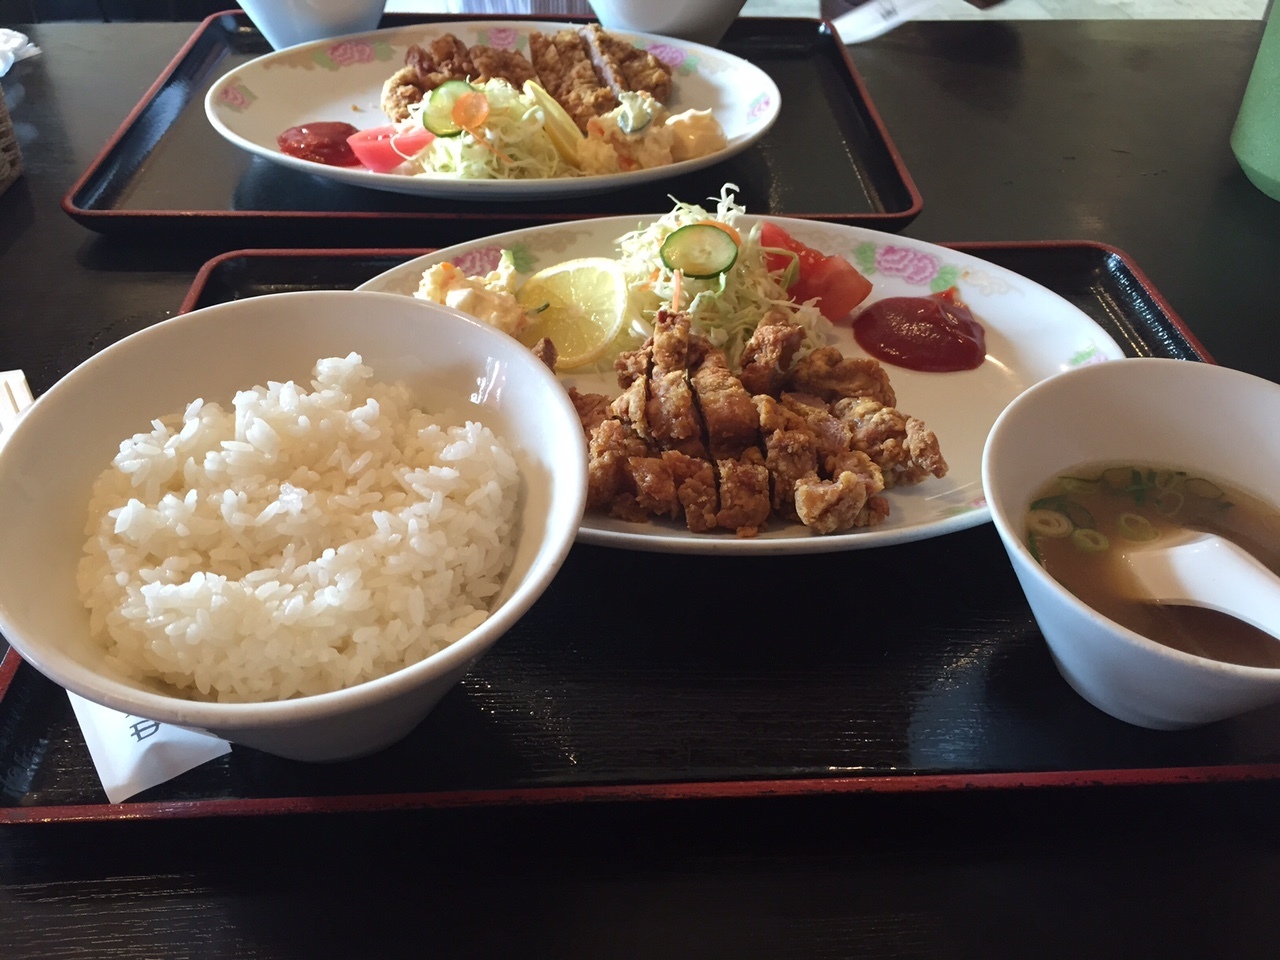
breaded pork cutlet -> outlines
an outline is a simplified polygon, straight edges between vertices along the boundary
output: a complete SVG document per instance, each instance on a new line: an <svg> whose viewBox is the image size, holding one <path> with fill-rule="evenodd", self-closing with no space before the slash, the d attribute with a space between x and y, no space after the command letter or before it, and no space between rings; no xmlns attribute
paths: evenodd
<svg viewBox="0 0 1280 960"><path fill-rule="evenodd" d="M537 74L529 60L521 52L478 45L469 47L453 34L447 33L434 39L427 48L412 44L406 53L405 65L384 83L381 100L382 109L394 123L409 117L409 107L419 102L432 90L449 80L486 81L492 79L504 79L517 89L522 88L526 80L537 80Z"/></svg>
<svg viewBox="0 0 1280 960"><path fill-rule="evenodd" d="M682 517L690 531L730 530L738 537L756 537L772 516L803 524L819 535L875 526L890 514L884 490L948 472L936 438L920 421L892 407L893 392L884 368L872 358L845 358L836 347L821 347L794 361L800 329L784 317L773 317L754 332L742 377L734 376L723 351L691 331L689 315L665 309L655 317L654 333L640 348L621 354L613 364L622 393L615 399L569 390L589 438L588 507L630 521ZM754 370L757 383L772 392L751 392L746 369Z"/></svg>
<svg viewBox="0 0 1280 960"><path fill-rule="evenodd" d="M693 392L689 382L690 321L688 314L661 309L655 318L650 347L651 358L646 415L650 438L664 449L676 450L694 457L706 457L707 451L703 438L703 426L694 402Z"/></svg>
<svg viewBox="0 0 1280 960"><path fill-rule="evenodd" d="M663 456L630 457L626 465L636 506L647 516L678 518L682 511L678 496L678 483L671 465Z"/></svg>
<svg viewBox="0 0 1280 960"><path fill-rule="evenodd" d="M518 50L509 50L481 45L471 46L469 53L477 72L473 79L482 81L494 78L506 79L516 90L521 90L525 82L529 80L538 81L538 76L532 63Z"/></svg>
<svg viewBox="0 0 1280 960"><path fill-rule="evenodd" d="M589 456L586 509L604 511L627 520L638 522L645 520L648 514L635 503L635 486L630 466L632 459L649 457L651 453L649 446L628 423L613 417L605 419L592 430L588 444Z"/></svg>
<svg viewBox="0 0 1280 960"><path fill-rule="evenodd" d="M753 398L759 413L760 428L765 454L765 463L771 478L771 503L774 511L784 518L794 521L799 519L795 504L795 491L798 484L809 479L818 479L818 466L817 439L807 427L804 419L767 394L758 394Z"/></svg>
<svg viewBox="0 0 1280 960"><path fill-rule="evenodd" d="M784 407L801 417L815 436L820 464L828 458L853 449L853 430L851 425L835 415L831 407L819 398L806 394L783 392L779 399Z"/></svg>
<svg viewBox="0 0 1280 960"><path fill-rule="evenodd" d="M615 92L645 92L663 104L670 98L672 90L671 69L650 53L608 33L595 24L588 24L579 30L597 74L605 85Z"/></svg>
<svg viewBox="0 0 1280 960"><path fill-rule="evenodd" d="M531 348L534 356L548 368L554 372L558 357L558 352L553 341L549 338L543 336Z"/></svg>
<svg viewBox="0 0 1280 960"><path fill-rule="evenodd" d="M852 447L866 453L883 472L885 487L901 486L919 483L931 475L940 478L948 472L948 466L942 455L937 438L921 420L870 398L862 397L837 400L832 411L852 430Z"/></svg>
<svg viewBox="0 0 1280 960"><path fill-rule="evenodd" d="M586 43L576 30L566 28L550 35L534 32L529 36L530 52L540 85L561 104L580 129L585 131L588 121L613 109L620 104L614 90L603 82L597 73Z"/></svg>
<svg viewBox="0 0 1280 960"><path fill-rule="evenodd" d="M664 450L659 456L633 457L626 462L630 481L635 493L635 505L650 515L674 518L684 517L688 529L695 532L705 532L714 528L717 522L719 501L713 469L709 461L686 455L674 450Z"/></svg>
<svg viewBox="0 0 1280 960"><path fill-rule="evenodd" d="M775 511L822 534L873 525L886 515L876 497L885 487L881 472L869 456L853 448L853 431L838 419L822 401L802 395L784 394L780 401L764 394L754 397L761 415L761 425L772 488L772 500Z"/></svg>
<svg viewBox="0 0 1280 960"><path fill-rule="evenodd" d="M716 525L721 528L734 531L739 538L755 537L766 523L771 513L770 480L763 456L758 448L752 447L746 450L740 458L717 460L716 467L719 483L720 508L716 516Z"/></svg>
<svg viewBox="0 0 1280 960"><path fill-rule="evenodd" d="M588 437L597 425L610 416L611 397L601 394L581 392L571 385L568 389L569 396L579 417L585 433Z"/></svg>
<svg viewBox="0 0 1280 960"><path fill-rule="evenodd" d="M648 442L651 436L647 413L650 381L649 374L652 362L651 344L647 343L634 351L624 351L615 361L615 368L618 374L618 381L623 390L610 404L608 410L609 415L630 423L639 435Z"/></svg>
<svg viewBox="0 0 1280 960"><path fill-rule="evenodd" d="M759 415L751 396L729 368L726 356L723 351L713 347L707 342L702 348L703 358L690 373L690 381L706 431L707 446L714 459L740 458L746 449L757 446L759 442Z"/></svg>
<svg viewBox="0 0 1280 960"><path fill-rule="evenodd" d="M463 79L476 75L476 68L471 58L469 48L453 34L446 33L432 40L427 49L413 44L406 53L405 64L384 83L381 98L382 110L394 123L410 117L409 107L421 101L426 94L448 80Z"/></svg>
<svg viewBox="0 0 1280 960"><path fill-rule="evenodd" d="M788 370L805 337L804 329L791 321L782 311L774 309L767 312L746 343L741 360L741 382L751 395L765 394L777 397L781 390Z"/></svg>
<svg viewBox="0 0 1280 960"><path fill-rule="evenodd" d="M798 359L787 373L784 384L788 391L814 395L829 403L852 397L866 397L891 407L897 403L887 372L879 362L869 357L844 357L836 346L822 346Z"/></svg>
<svg viewBox="0 0 1280 960"><path fill-rule="evenodd" d="M669 450L662 455L672 463L679 482L677 495L684 510L687 529L693 532L708 532L716 526L719 508L719 495L714 468L710 461L683 455Z"/></svg>
<svg viewBox="0 0 1280 960"><path fill-rule="evenodd" d="M871 487L865 477L851 471L843 471L831 480L807 480L798 485L795 497L797 512L803 524L821 534L833 533L856 528L873 526L888 516L888 502L882 497L871 494Z"/></svg>
<svg viewBox="0 0 1280 960"><path fill-rule="evenodd" d="M719 509L719 497L714 469L709 461L672 450L659 450L638 435L631 423L609 415L589 429L589 450L587 508L602 511L625 520L639 522L651 516L683 517L689 530L704 533L715 528ZM599 395L578 393L570 388L585 426L584 407L596 408Z"/></svg>
<svg viewBox="0 0 1280 960"><path fill-rule="evenodd" d="M671 70L653 55L592 25L576 29L567 28L549 35L534 31L529 36L530 58L520 52L482 45L468 46L450 32L433 39L426 48L413 44L406 53L405 65L384 83L381 100L383 110L394 123L408 118L409 108L446 80L484 81L497 78L507 80L516 90L532 79L554 96L584 132L588 121L617 107L621 92L646 92L662 103L672 95Z"/></svg>

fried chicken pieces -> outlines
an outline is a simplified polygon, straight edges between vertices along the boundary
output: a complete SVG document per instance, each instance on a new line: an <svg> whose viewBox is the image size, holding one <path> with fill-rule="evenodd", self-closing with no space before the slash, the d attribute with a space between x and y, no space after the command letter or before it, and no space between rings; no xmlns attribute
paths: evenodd
<svg viewBox="0 0 1280 960"><path fill-rule="evenodd" d="M663 309L656 317L653 334L640 349L620 355L614 365L622 392L615 398L569 390L589 441L588 508L634 522L657 516L683 520L690 531L730 530L740 537L753 537L775 516L826 534L876 525L890 513L883 490L946 475L947 467L936 438L919 419L900 413L886 372L875 359L843 357L836 348L822 347L796 360L804 331L780 313L768 314L747 345L740 375L733 374L723 352L691 331L688 315Z"/></svg>
<svg viewBox="0 0 1280 960"><path fill-rule="evenodd" d="M548 35L535 31L529 36L530 58L515 50L504 50L482 45L468 46L450 32L433 40L426 49L415 44L408 49L405 65L385 82L381 100L383 110L394 123L409 117L409 108L442 83L451 79L479 82L501 77L519 90L527 80L534 80L559 102L584 132L588 121L619 106L619 92L644 92L663 103L672 95L671 69L649 53L590 24L577 29L567 28Z"/></svg>

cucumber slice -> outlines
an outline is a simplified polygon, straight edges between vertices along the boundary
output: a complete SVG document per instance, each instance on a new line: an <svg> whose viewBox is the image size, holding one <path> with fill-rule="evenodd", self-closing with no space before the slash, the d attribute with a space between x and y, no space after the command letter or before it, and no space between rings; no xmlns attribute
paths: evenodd
<svg viewBox="0 0 1280 960"><path fill-rule="evenodd" d="M453 108L458 99L465 94L477 90L471 84L461 80L447 80L432 90L421 115L424 126L435 135L443 137L455 137L463 132L453 119Z"/></svg>
<svg viewBox="0 0 1280 960"><path fill-rule="evenodd" d="M680 271L687 277L694 279L707 279L720 275L732 267L738 255L738 246L733 237L725 230L707 223L697 223L684 226L672 232L661 245L660 254L662 261L667 268Z"/></svg>

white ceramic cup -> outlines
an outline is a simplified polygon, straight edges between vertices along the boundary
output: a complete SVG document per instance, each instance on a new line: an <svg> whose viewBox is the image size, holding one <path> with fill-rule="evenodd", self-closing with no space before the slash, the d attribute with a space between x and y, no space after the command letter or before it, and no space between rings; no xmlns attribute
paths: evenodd
<svg viewBox="0 0 1280 960"><path fill-rule="evenodd" d="M746 0L590 0L590 6L604 28L664 35L693 42L714 46L719 42L742 8Z"/></svg>
<svg viewBox="0 0 1280 960"><path fill-rule="evenodd" d="M376 29L383 13L386 0L241 0L240 5L275 50L307 42Z"/></svg>

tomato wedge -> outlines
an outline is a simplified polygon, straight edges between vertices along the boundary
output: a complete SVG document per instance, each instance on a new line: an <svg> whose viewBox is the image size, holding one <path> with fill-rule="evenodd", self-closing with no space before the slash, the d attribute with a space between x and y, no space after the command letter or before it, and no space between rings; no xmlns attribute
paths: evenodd
<svg viewBox="0 0 1280 960"><path fill-rule="evenodd" d="M825 318L834 322L843 319L871 293L872 283L843 257L824 254L791 237L783 228L771 222L764 222L760 238L762 246L789 250L797 256L798 273L787 290L793 301L802 303L816 298L818 308ZM791 257L783 253L766 253L765 266L772 271L784 269L791 263Z"/></svg>
<svg viewBox="0 0 1280 960"><path fill-rule="evenodd" d="M865 300L872 290L872 284L844 258L837 256L828 256L807 271L802 270L799 278L789 291L795 301L804 302L812 298L818 298L818 308L826 318L834 322L846 317L851 311Z"/></svg>
<svg viewBox="0 0 1280 960"><path fill-rule="evenodd" d="M347 142L358 159L369 171L381 173L388 172L426 148L436 136L424 128L399 132L396 126L388 125L359 131L349 137Z"/></svg>
<svg viewBox="0 0 1280 960"><path fill-rule="evenodd" d="M760 241L765 248L782 248L797 254L801 271L812 266L826 256L796 240L781 227L771 222L765 222L762 226ZM768 253L766 257L766 266L770 271L785 268L792 259L783 253Z"/></svg>

